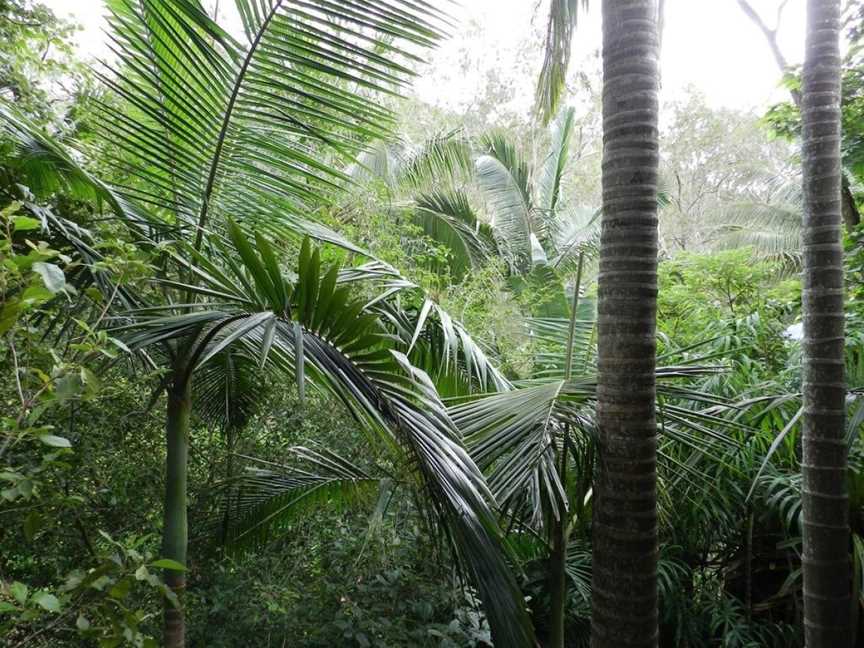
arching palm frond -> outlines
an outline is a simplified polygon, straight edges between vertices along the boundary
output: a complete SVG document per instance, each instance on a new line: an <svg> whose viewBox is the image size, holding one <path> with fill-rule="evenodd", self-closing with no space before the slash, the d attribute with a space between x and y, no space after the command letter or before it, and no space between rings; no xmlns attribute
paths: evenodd
<svg viewBox="0 0 864 648"><path fill-rule="evenodd" d="M525 325L528 335L533 339L536 350L533 363L533 377L542 379L561 378L565 377L567 348L571 342L570 331L571 323L569 319L559 318L537 318L526 318ZM572 348L572 372L579 376L593 371L596 351L595 311L596 305L593 300L580 299L573 327Z"/></svg>
<svg viewBox="0 0 864 648"><path fill-rule="evenodd" d="M430 376L439 392L447 396L460 396L472 393L508 390L513 386L501 373L483 348L474 340L461 323L454 319L434 301L427 298L419 310L406 311L389 301L380 303L375 309L392 326L399 341L398 346L410 359L413 364L421 368Z"/></svg>
<svg viewBox="0 0 864 648"><path fill-rule="evenodd" d="M555 245L556 255L551 261L552 267L559 271L566 272L575 268L578 264L580 257L584 259L593 259L599 256L601 221L601 211L584 207L570 210L560 210L556 215L556 222L555 226L556 236Z"/></svg>
<svg viewBox="0 0 864 648"><path fill-rule="evenodd" d="M418 144L401 139L395 141L379 140L368 146L359 154L356 161L349 166L346 172L355 182L377 178L393 190L409 188L414 190L425 189L442 184L455 185L459 179L468 179L473 172L472 144L456 130L434 136Z"/></svg>
<svg viewBox="0 0 864 648"><path fill-rule="evenodd" d="M370 505L380 487L381 478L372 475L348 460L324 449L317 450L304 447L293 447L288 449L291 465L277 466L269 462L260 466L250 465L243 474L226 484L227 493L223 500L224 509L221 513L223 540L231 550L241 550L256 547L290 529L291 525L313 510L324 508L337 510L358 505Z"/></svg>
<svg viewBox="0 0 864 648"><path fill-rule="evenodd" d="M235 224L228 227L233 249L224 251L220 265L199 255L188 269L198 283L169 285L212 300L211 304L165 307L166 311L186 311L143 319L133 327L141 331L129 339L133 349L169 337L185 337L191 341L194 366L201 367L231 345L239 344L276 369L338 397L370 433L373 442L410 469L463 566L481 593L495 638L505 645L530 646L531 634L520 591L506 563L496 519L489 506L493 499L479 470L459 443L458 433L427 376L393 348L393 340L380 323L380 315L366 311L366 301L353 297L350 283L338 284L339 268L322 269L319 252L304 241L300 256L296 283L288 280L282 272L271 244L261 235L256 235L254 247Z"/></svg>
<svg viewBox="0 0 864 648"><path fill-rule="evenodd" d="M59 140L18 110L15 106L0 100L0 129L8 137L14 148L9 159L10 165L34 194L37 199L45 199L61 192L82 200L86 200L105 205L132 225L146 223L148 218L139 207L128 202L110 186L86 170L77 158L81 154L68 144Z"/></svg>
<svg viewBox="0 0 864 648"><path fill-rule="evenodd" d="M557 520L567 508L566 497L555 463L555 448L563 418L569 420L567 408L561 408L567 385L562 381L554 381L493 395L452 408L450 412L454 422L464 435L467 447L480 468L487 472L490 487L506 513L521 516L526 509L534 527L542 526L543 515L549 509Z"/></svg>
<svg viewBox="0 0 864 648"><path fill-rule="evenodd" d="M258 410L265 394L265 374L262 370L260 363L241 348L235 347L228 347L193 374L194 411L207 423L218 427L223 431L232 433L243 428Z"/></svg>
<svg viewBox="0 0 864 648"><path fill-rule="evenodd" d="M446 246L451 254L447 262L452 275L458 282L469 270L480 266L495 253L496 246L491 227L479 221L470 204L467 195L461 191L446 192L438 191L428 194L422 194L416 198L415 220L423 229L425 233L437 242Z"/></svg>
<svg viewBox="0 0 864 648"><path fill-rule="evenodd" d="M569 157L570 142L575 124L575 109L567 108L560 113L551 125L551 140L549 150L540 165L536 182L537 190L537 203L535 207L548 219L554 218L561 196L561 184Z"/></svg>
<svg viewBox="0 0 864 648"><path fill-rule="evenodd" d="M571 44L578 20L580 7L586 11L589 0L552 0L550 5L543 66L538 81L536 93L536 112L542 124L546 124L556 115L566 83L566 79L571 53Z"/></svg>
<svg viewBox="0 0 864 648"><path fill-rule="evenodd" d="M297 232L349 246L341 236L309 220L309 205L319 206L345 178L328 159L352 158L365 142L384 135L393 121L391 113L375 102L376 97L397 92L414 75L409 66L441 38L441 14L429 4L397 0L384 7L369 0L336 0L325 3L296 3L285 0L237 0L245 38L235 39L206 15L200 4L186 0L110 0L111 41L119 62L101 76L127 107L102 104L104 133L111 145L105 153L129 179L117 191L125 198L169 213L198 249L208 228L220 227L227 215L249 227L266 228L281 237Z"/></svg>
<svg viewBox="0 0 864 648"><path fill-rule="evenodd" d="M530 268L532 255L531 235L541 236L535 231L532 219L531 173L527 162L523 160L513 144L502 135L496 134L485 139L484 146L486 153L478 158L475 164L477 181L488 203L492 226L498 238L499 248L511 258L511 265L524 270Z"/></svg>
<svg viewBox="0 0 864 648"><path fill-rule="evenodd" d="M560 469L550 457L566 445L571 451L570 462L576 462L576 446L590 447L596 436L596 377L590 362L583 372L568 382L560 379L544 379L528 382L511 391L486 396L451 407L450 412L455 423L465 436L466 445L480 468L485 471L496 498L505 506L504 515L523 515L536 525L549 511L561 510L562 497ZM734 421L735 408L732 404L687 386L693 378L719 369L706 367L659 367L656 373L658 400L658 432L668 446L661 446L660 461L668 475L680 475L682 468L680 456L670 450L684 448L693 455L692 465L683 467L693 473L698 472L698 461L722 448L735 448L739 440L728 432L745 428ZM590 478L582 496L590 486Z"/></svg>
<svg viewBox="0 0 864 648"><path fill-rule="evenodd" d="M752 248L757 257L781 263L790 271L797 271L801 266L801 241L803 205L802 187L799 181L791 181L785 178L774 178L769 182L770 194L762 200L736 203L725 209L721 215L720 235L715 244L718 249Z"/></svg>
<svg viewBox="0 0 864 648"><path fill-rule="evenodd" d="M420 189L438 186L446 180L448 184L454 185L461 179L468 179L473 173L473 158L471 142L458 131L452 131L431 137L416 146L408 147L401 155L399 172L397 176L398 182L403 186Z"/></svg>

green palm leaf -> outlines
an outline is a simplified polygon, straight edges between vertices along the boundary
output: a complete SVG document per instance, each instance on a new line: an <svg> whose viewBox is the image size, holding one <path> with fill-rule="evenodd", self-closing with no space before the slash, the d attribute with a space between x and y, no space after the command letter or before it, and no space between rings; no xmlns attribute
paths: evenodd
<svg viewBox="0 0 864 648"><path fill-rule="evenodd" d="M338 269L322 269L319 253L305 242L299 258L297 282L291 282L280 272L275 254L264 236L256 238L256 250L238 227L231 225L228 232L234 247L223 251L225 269L217 268L215 262L203 260L194 273L201 283L182 286L187 291L207 297L216 293L224 303L165 308L186 313L166 315L155 314L133 325L141 331L131 339L133 348L184 335L191 341L193 368L212 362L230 345L240 345L254 356L269 337L268 364L288 377L298 375L297 364L303 362L305 381L339 398L366 428L373 443L413 469L414 479L428 498L430 509L442 524L461 563L481 592L496 640L507 646L531 646L531 631L520 592L506 562L497 521L490 507L494 500L481 473L459 442L459 435L428 377L394 349L394 340L380 324L380 315L366 310L366 302L351 295L352 283L338 282ZM313 496L301 489L298 504ZM331 497L337 485L331 483L324 491ZM288 505L297 497L288 495ZM319 493L317 484L308 487Z"/></svg>
<svg viewBox="0 0 864 648"><path fill-rule="evenodd" d="M237 41L210 19L195 0L110 0L112 38L119 64L102 77L128 107L103 104L104 133L113 146L107 153L131 179L119 191L123 197L169 213L199 249L208 228L230 216L247 226L258 225L282 236L297 231L349 247L345 239L308 219L308 204L318 205L346 179L327 158L351 158L367 140L385 135L393 117L373 99L377 96L396 93L413 75L409 66L421 59L418 54L441 38L441 13L425 3L396 0L385 5L367 0L333 0L317 3L280 0L237 0L246 38Z"/></svg>
<svg viewBox="0 0 864 648"><path fill-rule="evenodd" d="M538 81L536 93L536 112L543 124L548 123L557 112L566 83L566 78L571 52L571 43L578 19L580 6L584 11L588 6L588 0L552 0L549 13L543 66Z"/></svg>
<svg viewBox="0 0 864 648"><path fill-rule="evenodd" d="M479 221L470 204L467 195L461 191L446 192L438 191L428 194L422 194L416 198L415 220L431 238L447 247L451 253L448 264L453 276L457 280L461 279L468 271L481 265L492 255L496 247L491 228L486 224Z"/></svg>

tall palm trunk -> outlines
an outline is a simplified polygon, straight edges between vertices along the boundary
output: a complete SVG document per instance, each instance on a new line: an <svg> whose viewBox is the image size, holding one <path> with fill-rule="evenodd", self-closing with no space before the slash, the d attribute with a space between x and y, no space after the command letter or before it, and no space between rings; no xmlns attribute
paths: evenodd
<svg viewBox="0 0 864 648"><path fill-rule="evenodd" d="M173 368L174 378L167 395L166 444L166 474L162 556L185 565L187 557L188 529L187 524L187 471L189 424L191 408L191 380L183 362L177 362ZM164 647L169 648L182 648L185 644L185 620L181 605L186 583L186 576L182 571L166 570L164 578L166 583L177 596L177 606L166 599L164 617Z"/></svg>
<svg viewBox="0 0 864 648"><path fill-rule="evenodd" d="M603 0L603 58L604 80L603 107L604 148L602 173L603 209L600 260L598 320L598 422L600 431L598 476L595 489L593 528L592 638L593 648L657 646L657 520L656 507L655 342L657 285L658 65L657 3L653 0Z"/></svg>
<svg viewBox="0 0 864 648"><path fill-rule="evenodd" d="M802 98L803 136L803 164L805 207L803 240L804 252L804 370L803 383L804 407L803 456L803 558L805 643L808 648L847 647L851 635L850 602L851 582L849 513L847 478L847 446L845 436L844 320L843 263L841 241L842 206L841 202L840 119L840 59L839 46L840 0L809 0L807 39Z"/></svg>

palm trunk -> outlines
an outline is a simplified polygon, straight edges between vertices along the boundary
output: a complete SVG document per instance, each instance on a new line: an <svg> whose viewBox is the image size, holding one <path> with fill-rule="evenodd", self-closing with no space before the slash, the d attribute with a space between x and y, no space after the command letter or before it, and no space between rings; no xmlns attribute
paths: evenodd
<svg viewBox="0 0 864 648"><path fill-rule="evenodd" d="M550 624L550 648L564 648L565 642L566 608L567 583L566 576L566 561L569 536L568 529L568 516L562 511L558 519L553 519L551 533L552 548L549 566L549 582L551 602ZM565 361L565 380L569 382L572 377L573 358L577 313L579 304L585 253L580 253L570 315L569 330ZM559 461L561 482L566 486L567 478L567 439L570 433L569 425L565 425L563 442Z"/></svg>
<svg viewBox="0 0 864 648"><path fill-rule="evenodd" d="M550 556L549 581L551 604L550 623L551 623L549 648L564 648L565 642L566 598L567 589L566 584L567 526L567 513L562 509L557 520L553 516L552 529L552 550ZM567 448L565 441L562 448L560 462L561 477L562 483L566 484Z"/></svg>
<svg viewBox="0 0 864 648"><path fill-rule="evenodd" d="M593 527L592 640L593 648L654 647L658 642L655 383L657 270L658 74L657 4L655 0L603 0L604 134L603 173L603 214L600 259L598 323L598 372L597 413L600 434L598 475L595 487Z"/></svg>
<svg viewBox="0 0 864 648"><path fill-rule="evenodd" d="M850 603L851 581L849 512L847 478L847 447L845 435L844 324L843 258L841 245L842 191L840 152L840 55L839 50L840 0L809 0L807 40L802 93L804 194L805 198L803 306L804 318L804 419L802 476L804 624L807 648L846 647L851 636Z"/></svg>
<svg viewBox="0 0 864 648"><path fill-rule="evenodd" d="M168 391L166 431L166 443L167 449L164 520L162 553L164 557L186 565L188 536L187 519L187 468L189 425L191 406L191 382L183 365L174 367L175 379ZM178 597L178 606L166 599L164 615L164 647L169 648L183 648L185 644L185 621L181 603L186 583L185 572L165 570L164 581Z"/></svg>

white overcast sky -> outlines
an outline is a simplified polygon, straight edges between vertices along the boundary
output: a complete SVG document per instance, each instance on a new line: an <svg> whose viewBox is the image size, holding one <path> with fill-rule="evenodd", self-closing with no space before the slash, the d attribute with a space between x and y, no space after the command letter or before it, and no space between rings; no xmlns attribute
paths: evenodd
<svg viewBox="0 0 864 648"><path fill-rule="evenodd" d="M700 89L713 105L747 109L763 109L772 102L787 98L783 90L778 88L779 74L764 37L741 11L736 0L667 0L662 59L663 91L665 98L675 98L688 84ZM452 72L461 50L467 47L474 57L505 69L516 63L514 45L531 25L542 19L542 11L537 11L539 0L461 0L460 4L450 10L458 22L452 36L433 56L431 71L418 83L417 92L424 100L446 104L448 97L465 97L478 87L478 79ZM85 28L78 36L80 50L86 57L105 54L102 0L41 0L60 15L69 16ZM786 6L779 32L780 45L791 64L800 63L803 57L805 20L805 0L790 0ZM598 49L600 38L600 0L595 0L591 12L582 17L574 43L573 62L577 62ZM770 26L774 26L778 0L750 0ZM467 36L472 22L483 26L480 38ZM526 79L525 96L530 99L534 79ZM221 0L222 6L231 5L231 0Z"/></svg>

